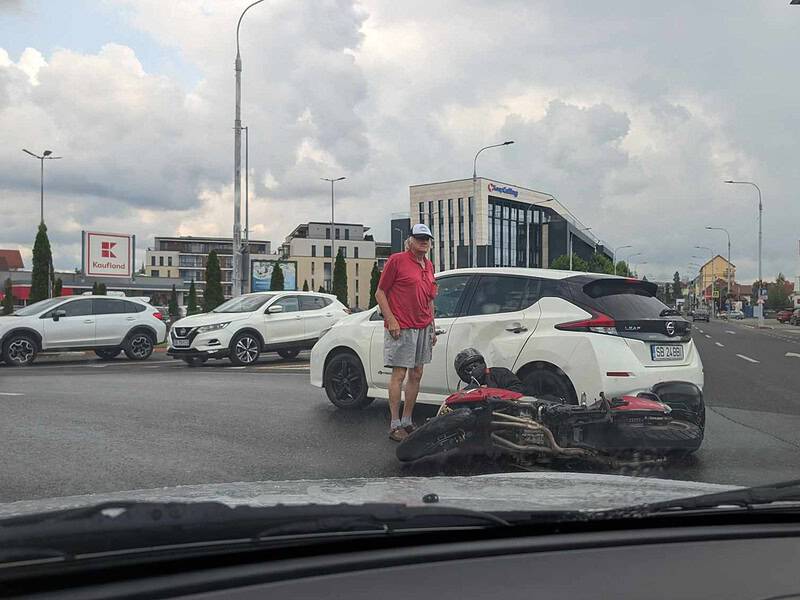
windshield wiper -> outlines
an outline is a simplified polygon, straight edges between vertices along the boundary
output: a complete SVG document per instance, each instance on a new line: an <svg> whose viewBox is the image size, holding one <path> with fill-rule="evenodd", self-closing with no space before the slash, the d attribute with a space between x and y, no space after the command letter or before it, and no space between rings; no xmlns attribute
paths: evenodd
<svg viewBox="0 0 800 600"><path fill-rule="evenodd" d="M230 506L215 502L156 503L131 501L102 503L95 506L0 519L0 561L15 561L20 555L49 557L62 556L67 559L82 555L136 550L140 548L218 542L245 543L274 541L292 538L336 537L342 535L389 535L399 533L510 526L507 521L490 513L463 509L433 506L408 506L403 504L321 505L272 506L268 507Z"/></svg>

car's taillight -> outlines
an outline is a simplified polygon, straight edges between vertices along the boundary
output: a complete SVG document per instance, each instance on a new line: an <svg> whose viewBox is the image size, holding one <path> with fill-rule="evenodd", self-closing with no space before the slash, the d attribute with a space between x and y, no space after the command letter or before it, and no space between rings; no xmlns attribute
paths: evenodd
<svg viewBox="0 0 800 600"><path fill-rule="evenodd" d="M163 316L160 312L157 312L153 313L153 315L154 317L160 320L163 320Z"/></svg>
<svg viewBox="0 0 800 600"><path fill-rule="evenodd" d="M592 332L613 335L618 335L615 320L604 314L599 313L588 319L563 323L555 325L556 329L568 331L577 331Z"/></svg>

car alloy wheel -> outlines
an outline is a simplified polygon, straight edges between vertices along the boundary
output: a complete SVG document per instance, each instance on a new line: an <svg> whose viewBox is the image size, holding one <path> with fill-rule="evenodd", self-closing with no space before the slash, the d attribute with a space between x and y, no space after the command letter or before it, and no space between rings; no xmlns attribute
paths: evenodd
<svg viewBox="0 0 800 600"><path fill-rule="evenodd" d="M153 341L149 335L145 333L135 333L130 339L125 352L129 359L136 360L145 360L153 353Z"/></svg>
<svg viewBox="0 0 800 600"><path fill-rule="evenodd" d="M260 352L259 343L255 338L249 335L245 335L238 338L234 345L234 355L237 363L241 365L248 365L253 363L258 359Z"/></svg>
<svg viewBox="0 0 800 600"><path fill-rule="evenodd" d="M36 349L34 342L25 337L19 337L11 340L7 347L6 357L6 361L15 365L25 365L30 364L35 359Z"/></svg>
<svg viewBox="0 0 800 600"><path fill-rule="evenodd" d="M367 397L367 387L364 373L359 359L352 354L344 352L332 357L325 369L324 378L324 384L329 400L338 407L348 409L363 408L372 402L372 398Z"/></svg>

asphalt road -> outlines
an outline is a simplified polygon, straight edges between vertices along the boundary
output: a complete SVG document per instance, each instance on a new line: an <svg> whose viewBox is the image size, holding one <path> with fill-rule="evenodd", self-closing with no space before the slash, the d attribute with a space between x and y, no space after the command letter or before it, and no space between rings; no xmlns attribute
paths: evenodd
<svg viewBox="0 0 800 600"><path fill-rule="evenodd" d="M430 461L411 466L399 465L394 456L394 443L387 438L387 404L381 400L357 412L340 411L330 404L322 391L309 386L305 360L284 361L269 355L256 367L238 368L217 361L194 369L159 355L142 364L120 359L108 363L84 358L66 361L44 360L25 370L0 366L0 502L4 501L202 483L344 477L471 474L517 469L513 465L485 460ZM800 477L800 329L757 330L742 323L698 323L694 334L706 368L707 431L704 445L696 455L683 463L637 471L638 475L749 485ZM415 417L418 422L431 415L434 407L420 407Z"/></svg>

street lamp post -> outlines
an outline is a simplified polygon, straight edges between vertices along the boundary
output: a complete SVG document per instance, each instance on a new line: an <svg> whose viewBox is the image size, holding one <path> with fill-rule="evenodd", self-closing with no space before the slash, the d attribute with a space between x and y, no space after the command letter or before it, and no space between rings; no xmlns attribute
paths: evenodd
<svg viewBox="0 0 800 600"><path fill-rule="evenodd" d="M26 149L22 149L22 151L39 160L40 160L40 222L44 224L43 211L43 186L44 160L62 159L62 156L52 156L52 150L45 150L40 156Z"/></svg>
<svg viewBox="0 0 800 600"><path fill-rule="evenodd" d="M703 249L708 251L711 255L711 298L712 312L716 317L716 304L714 300L715 276L715 269L714 260L715 256L713 251L711 248L703 246L695 246L696 249Z"/></svg>
<svg viewBox="0 0 800 600"><path fill-rule="evenodd" d="M727 292L729 296L731 293L731 246L730 235L727 229L719 227L706 226L705 228L708 230L717 230L725 232L727 236L727 259L728 263L727 274Z"/></svg>
<svg viewBox="0 0 800 600"><path fill-rule="evenodd" d="M473 169L472 184L473 190L472 197L474 203L477 203L477 158L480 153L487 149L498 147L506 146L516 143L512 140L508 140L501 143L486 146L480 149L475 155L473 162ZM475 246L476 250L472 254L474 259L477 248L475 241L472 237L472 233L470 230L470 245ZM472 260L468 266L473 267Z"/></svg>
<svg viewBox="0 0 800 600"><path fill-rule="evenodd" d="M614 256L613 274L616 276L617 274L617 254L619 250L628 248L632 248L632 245L625 245L615 248L613 256Z"/></svg>
<svg viewBox="0 0 800 600"><path fill-rule="evenodd" d="M754 182L746 181L726 180L725 184L740 184L753 186L757 190L758 194L759 225L758 238L758 298L761 299L762 279L762 225L763 207L761 191L758 185ZM763 305L759 305L759 327L763 327L764 323L763 316Z"/></svg>
<svg viewBox="0 0 800 600"><path fill-rule="evenodd" d="M232 255L233 262L232 267L232 288L231 292L234 297L240 295L243 281L242 275L241 210L241 82L242 63L240 52L239 33L242 20L245 14L250 9L264 0L256 0L243 10L238 20L236 30L235 86L235 110L234 133L234 207Z"/></svg>
<svg viewBox="0 0 800 600"><path fill-rule="evenodd" d="M321 178L321 180L330 182L331 186L331 227L330 231L331 239L331 277L330 282L331 290L333 285L333 276L336 258L335 247L335 231L334 224L335 220L334 213L334 183L345 179L347 178L343 176L338 178Z"/></svg>
<svg viewBox="0 0 800 600"><path fill-rule="evenodd" d="M625 261L626 263L626 267L628 270L629 274L631 274L630 264L630 259L631 259L637 256L641 256L643 252L635 252L637 253L630 254Z"/></svg>

